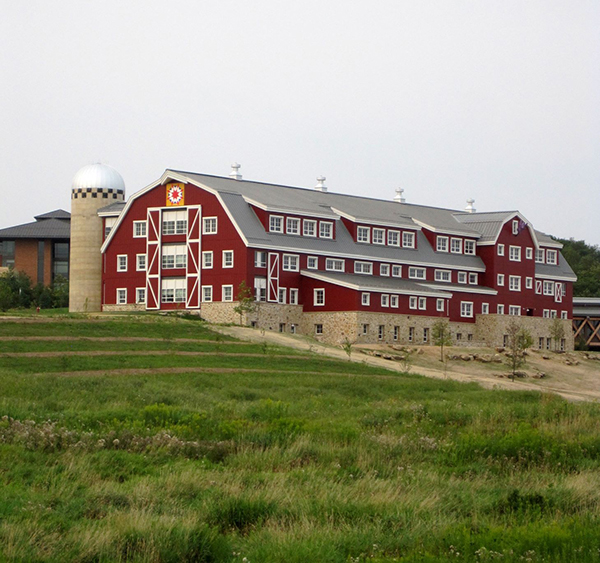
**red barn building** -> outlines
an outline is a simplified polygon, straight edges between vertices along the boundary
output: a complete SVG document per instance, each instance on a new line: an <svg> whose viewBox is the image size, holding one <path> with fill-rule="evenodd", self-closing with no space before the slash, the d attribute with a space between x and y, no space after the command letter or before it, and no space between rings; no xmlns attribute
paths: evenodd
<svg viewBox="0 0 600 563"><path fill-rule="evenodd" d="M449 320L455 340L468 344L503 345L506 325L511 316L521 316L541 347L550 346L550 318L564 319L566 339L560 345L571 349L572 285L576 278L560 251L562 245L538 231L518 211L475 213L471 200L465 212L404 203L399 192L393 202L328 192L321 179L314 190L242 180L235 166L230 178L168 170L157 181L122 202L116 202L97 210L103 224L101 299L103 310L190 310L214 322L235 322L240 318L233 312L241 282L252 288L258 306L243 320L265 329L305 333L333 343L352 342L429 343L432 326L440 317Z"/></svg>

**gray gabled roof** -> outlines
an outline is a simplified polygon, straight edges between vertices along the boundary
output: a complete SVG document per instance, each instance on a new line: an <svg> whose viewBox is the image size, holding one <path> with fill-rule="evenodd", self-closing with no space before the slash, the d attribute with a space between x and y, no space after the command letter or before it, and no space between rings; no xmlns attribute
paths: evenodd
<svg viewBox="0 0 600 563"><path fill-rule="evenodd" d="M572 281L576 281L578 278L560 251L559 252L558 265L553 265L538 263L535 264L535 270L536 276L545 277L556 277Z"/></svg>
<svg viewBox="0 0 600 563"><path fill-rule="evenodd" d="M115 202L99 209L98 209L97 213L100 215L119 215L125 206L127 202L121 201L119 202Z"/></svg>
<svg viewBox="0 0 600 563"><path fill-rule="evenodd" d="M50 218L21 225L0 229L0 239L8 240L11 239L70 239L70 221L60 219Z"/></svg>

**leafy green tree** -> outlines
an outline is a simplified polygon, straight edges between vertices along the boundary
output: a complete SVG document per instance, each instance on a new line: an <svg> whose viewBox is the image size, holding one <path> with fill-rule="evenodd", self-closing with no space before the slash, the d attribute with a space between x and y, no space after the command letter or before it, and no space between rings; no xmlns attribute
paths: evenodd
<svg viewBox="0 0 600 563"><path fill-rule="evenodd" d="M573 287L574 295L582 297L600 297L600 247L589 245L582 240L577 241L573 239L556 239L563 244L562 255L573 269L578 278Z"/></svg>
<svg viewBox="0 0 600 563"><path fill-rule="evenodd" d="M533 345L533 339L530 332L519 324L516 320L511 320L508 324L506 329L508 337L508 348L507 363L511 370L512 380L514 381L517 371L526 361L525 351Z"/></svg>
<svg viewBox="0 0 600 563"><path fill-rule="evenodd" d="M236 298L237 304L234 308L234 312L238 314L240 318L240 325L242 325L243 315L253 312L255 310L256 306L252 289L246 284L245 280L242 280L238 287L238 292Z"/></svg>
<svg viewBox="0 0 600 563"><path fill-rule="evenodd" d="M565 334L564 323L559 317L555 317L552 322L550 326L550 334L554 342L554 348L556 352L559 348L559 344L562 339L565 338Z"/></svg>
<svg viewBox="0 0 600 563"><path fill-rule="evenodd" d="M10 308L29 308L32 302L33 292L30 278L23 272L17 272L12 268L0 275L0 294L2 297L0 307L3 310L7 310Z"/></svg>
<svg viewBox="0 0 600 563"><path fill-rule="evenodd" d="M448 322L444 319L440 319L434 323L432 327L432 340L435 345L440 347L440 361L444 362L444 346L450 346L452 343L452 339L451 330Z"/></svg>

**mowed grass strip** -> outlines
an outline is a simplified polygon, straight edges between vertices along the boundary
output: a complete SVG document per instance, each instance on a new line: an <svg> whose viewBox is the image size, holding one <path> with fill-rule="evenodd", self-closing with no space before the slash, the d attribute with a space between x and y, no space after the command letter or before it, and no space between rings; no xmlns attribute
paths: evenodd
<svg viewBox="0 0 600 563"><path fill-rule="evenodd" d="M44 363L66 361L68 377L29 371L17 363L35 358L3 358L0 379L0 559L26 561L186 561L290 563L321 562L342 563L442 561L580 562L597 561L600 542L600 405L572 404L550 395L502 391L374 369L359 363L327 361L313 355L285 360L266 355L245 359L246 365L226 366L238 358L215 354L203 372L178 372L176 363L185 358L131 356L133 370L150 361L149 372L124 377L109 373L87 377L73 369L88 361L121 362L123 357L38 359Z"/></svg>

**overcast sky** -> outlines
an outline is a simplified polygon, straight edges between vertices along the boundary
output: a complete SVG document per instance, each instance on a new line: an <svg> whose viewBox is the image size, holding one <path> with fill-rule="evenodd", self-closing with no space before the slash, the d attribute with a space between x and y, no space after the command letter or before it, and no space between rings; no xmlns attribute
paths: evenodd
<svg viewBox="0 0 600 563"><path fill-rule="evenodd" d="M403 187L408 202L462 209L471 196L478 211L518 209L541 231L600 244L600 2L596 0L456 0L300 1L263 0L247 1L31 0L2 3L0 30L0 228L31 221L33 216L56 208L70 209L70 182L80 167L97 161L112 165L123 175L128 196L157 179L166 167L227 176L232 162L239 161L244 178L313 188L322 173L330 191L393 199L395 187Z"/></svg>

